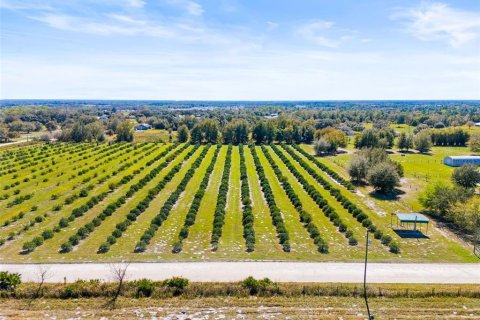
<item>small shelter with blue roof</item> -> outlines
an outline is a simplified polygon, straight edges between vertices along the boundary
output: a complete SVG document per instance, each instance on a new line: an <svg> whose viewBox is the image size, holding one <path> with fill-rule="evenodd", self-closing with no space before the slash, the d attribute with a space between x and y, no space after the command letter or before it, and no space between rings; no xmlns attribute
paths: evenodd
<svg viewBox="0 0 480 320"><path fill-rule="evenodd" d="M394 215L396 216L397 222L397 228L401 228L409 230L413 230L415 232L421 232L421 226L426 224L426 233L428 233L428 230L429 220L425 215L418 213L395 213ZM392 225L392 220L391 223Z"/></svg>

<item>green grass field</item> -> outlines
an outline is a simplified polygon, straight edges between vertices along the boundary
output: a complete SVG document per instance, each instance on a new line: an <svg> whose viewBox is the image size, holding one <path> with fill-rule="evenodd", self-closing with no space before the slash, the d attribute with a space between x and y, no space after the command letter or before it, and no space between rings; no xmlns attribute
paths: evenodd
<svg viewBox="0 0 480 320"><path fill-rule="evenodd" d="M319 183L292 155L298 156L319 175L334 184L330 177L298 151L277 145L280 155L270 146L255 148L290 238L291 252L282 250L259 179L251 150L244 146L245 161L254 220L253 225L256 240L254 252L246 252L242 218L239 146L233 146L232 150L224 219L218 250L213 250L210 241L213 229L214 214L225 164L228 146L188 146L165 143L142 142L134 144L54 144L19 147L0 152L0 196L9 195L0 202L0 236L5 242L0 248L0 262L59 262L128 260L139 261L256 260L349 261L361 261L365 248L364 237L367 229L353 217L333 195ZM342 195L362 209L379 229L388 234L400 245L401 253L394 254L378 240L373 240L370 249L370 256L373 261L420 262L473 262L478 261L467 244L434 225L429 231L427 239L401 239L391 230L390 214L398 210L404 211L419 210L417 195L429 184L439 180L448 181L452 169L440 163L445 155L467 153L466 148L434 148L431 155L395 154L391 157L403 163L405 170L405 177L402 186L406 193L396 200L384 200L371 197L368 187L360 187L356 193L336 184ZM300 219L300 213L290 200L278 176L271 166L267 156L277 165L281 174L292 187L306 212L310 214L322 237L329 246L329 253L319 253L313 239ZM291 163L307 183L312 185L345 224L359 243L353 246L316 203L282 159ZM183 242L183 250L177 254L172 252L195 196L218 147L220 148L197 212L195 220ZM190 170L191 176L142 252L135 252L135 247L169 198L174 194ZM346 178L346 168L350 153L331 157L319 159ZM113 240L107 252L98 254L100 244ZM73 243L70 252L59 252L64 243ZM23 249L26 242L36 242L35 247L28 252ZM117 203L109 214L98 219L113 203ZM311 146L302 146L307 152L312 152Z"/></svg>
<svg viewBox="0 0 480 320"><path fill-rule="evenodd" d="M139 131L135 131L134 134L134 141L139 143L144 142L169 142L170 140L170 134L167 130L153 129L149 129L151 130ZM176 137L176 131L172 131L171 136L172 136L172 140L175 141Z"/></svg>

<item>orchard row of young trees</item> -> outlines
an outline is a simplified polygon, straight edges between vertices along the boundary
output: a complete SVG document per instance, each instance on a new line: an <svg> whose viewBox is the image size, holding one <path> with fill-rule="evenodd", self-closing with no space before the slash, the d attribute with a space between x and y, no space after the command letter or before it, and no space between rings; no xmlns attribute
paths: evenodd
<svg viewBox="0 0 480 320"><path fill-rule="evenodd" d="M147 175L143 177L136 183L130 186L127 192L107 205L102 212L82 227L78 229L76 236L70 237L68 241L62 244L60 248L60 253L66 253L71 251L79 242L79 240L87 238L94 229L100 226L106 219L112 215L130 198L139 190L142 188L159 173L164 166L160 165L150 171ZM143 171L136 169L132 175L127 175L117 182L110 182L109 187L110 191L114 191L119 187L130 181L136 176L140 175ZM157 149L146 148L142 150L139 150L140 156L132 161L125 163L122 167L128 168L140 160L153 153ZM145 167L149 167L152 165L158 160L166 156L168 152L172 150L175 146L171 145L167 149L155 156L155 158L147 162ZM107 244L101 245L101 250L104 251L117 241L113 235L107 238Z"/></svg>
<svg viewBox="0 0 480 320"><path fill-rule="evenodd" d="M71 222L81 217L89 210L105 198L108 194L108 192L103 192L98 195L93 196L88 200L87 204L74 208L71 213L67 218L61 218L57 224L53 229L47 229L43 231L41 235L36 237L31 241L25 242L23 246L24 253L28 253L33 251L45 241L52 238L63 229L69 226ZM60 248L60 252L68 252L83 239L87 237L111 212L109 210L113 208L108 208L100 216L79 229L76 234L71 236ZM133 176L141 172L137 170L132 174L123 176L120 180L110 187L111 191L127 183L133 179ZM112 173L108 177L115 176L120 172L125 170L133 165L136 159L126 163ZM92 184L81 190L78 196L81 197L88 197L88 191L93 189L95 185ZM148 154L148 149L139 150L140 157L144 157L147 152ZM99 184L104 182L109 178L106 176L99 179L97 183ZM120 204L124 203L125 199L119 200ZM74 202L74 198L65 199ZM142 153L142 151L146 151L146 153Z"/></svg>
<svg viewBox="0 0 480 320"><path fill-rule="evenodd" d="M368 214L347 198L338 188L333 185L325 178L316 172L313 167L292 150L295 149L322 170L325 170L323 164L316 159L310 154L297 145L289 146L283 145L283 147L292 157L298 163L321 185L364 227L374 234L375 239L379 239L383 245L388 246L392 253L400 253L400 246L394 241L390 235L386 234L376 226L374 222L369 218ZM356 245L357 241L352 232L344 226L338 215L328 203L317 196L314 199L333 223L338 226L340 231L345 233L345 237L347 237L350 245ZM288 167L292 172L303 185L307 192L311 193L311 188L305 186L304 178L300 177L300 173L292 166Z"/></svg>

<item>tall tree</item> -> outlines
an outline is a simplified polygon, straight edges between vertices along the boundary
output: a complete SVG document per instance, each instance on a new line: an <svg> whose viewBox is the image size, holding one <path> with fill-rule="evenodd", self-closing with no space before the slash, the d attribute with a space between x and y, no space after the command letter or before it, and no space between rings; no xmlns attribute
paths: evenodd
<svg viewBox="0 0 480 320"><path fill-rule="evenodd" d="M197 143L217 143L220 135L218 122L213 119L203 119L193 127L191 134L192 142Z"/></svg>
<svg viewBox="0 0 480 320"><path fill-rule="evenodd" d="M383 162L376 165L369 170L367 177L369 184L374 187L374 189L381 193L388 193L394 190L395 187L399 185L400 178L395 167L391 163Z"/></svg>
<svg viewBox="0 0 480 320"><path fill-rule="evenodd" d="M8 127L5 125L0 123L0 142L7 142L8 140L8 133L9 135Z"/></svg>
<svg viewBox="0 0 480 320"><path fill-rule="evenodd" d="M401 150L405 150L407 151L413 147L413 138L411 134L408 134L404 132L401 132L398 138L397 145L397 147Z"/></svg>
<svg viewBox="0 0 480 320"><path fill-rule="evenodd" d="M477 134L472 134L469 140L469 147L472 152L480 152L480 134L476 133Z"/></svg>
<svg viewBox="0 0 480 320"><path fill-rule="evenodd" d="M452 179L455 184L464 188L475 188L480 182L480 173L475 165L465 165L461 167L456 169L455 169L452 175Z"/></svg>
<svg viewBox="0 0 480 320"><path fill-rule="evenodd" d="M276 128L273 122L271 121L262 121L258 123L254 126L253 133L253 137L257 144L266 143L270 143L274 141L276 134Z"/></svg>
<svg viewBox="0 0 480 320"><path fill-rule="evenodd" d="M73 126L70 133L71 137L71 140L75 142L82 142L88 140L88 132L86 126L80 121L76 121Z"/></svg>
<svg viewBox="0 0 480 320"><path fill-rule="evenodd" d="M319 156L332 151L332 147L331 143L326 140L325 138L321 137L319 139L315 140L314 145L314 150L316 155Z"/></svg>
<svg viewBox="0 0 480 320"><path fill-rule="evenodd" d="M188 141L190 133L188 128L186 125L182 125L178 128L177 132L177 136L178 140L180 143L184 143Z"/></svg>
<svg viewBox="0 0 480 320"><path fill-rule="evenodd" d="M116 135L117 133L116 141L119 142L132 142L134 138L131 124L127 121L124 121L118 125L117 128Z"/></svg>
<svg viewBox="0 0 480 320"><path fill-rule="evenodd" d="M367 176L368 168L368 161L364 156L360 155L355 155L350 162L348 168L348 172L351 177L353 181L359 183L365 180Z"/></svg>
<svg viewBox="0 0 480 320"><path fill-rule="evenodd" d="M336 129L332 127L327 127L320 130L316 130L315 137L320 138L320 137L326 140L330 145L331 146L329 152L334 152L338 149L336 148L342 147L342 148L346 147L348 142L348 138L346 134L341 130Z"/></svg>
<svg viewBox="0 0 480 320"><path fill-rule="evenodd" d="M229 144L234 144L236 145L246 143L248 142L248 125L246 121L242 120L234 120L226 125L224 129L223 135L223 139L224 143Z"/></svg>
<svg viewBox="0 0 480 320"><path fill-rule="evenodd" d="M415 135L414 140L414 148L421 153L426 153L430 151L432 146L432 142L430 133L426 130L422 130Z"/></svg>
<svg viewBox="0 0 480 320"><path fill-rule="evenodd" d="M192 129L191 134L191 142L195 144L203 143L202 142L202 138L203 138L202 134L201 129L200 127L195 125Z"/></svg>
<svg viewBox="0 0 480 320"><path fill-rule="evenodd" d="M86 128L89 142L91 140L92 140L98 143L101 142L105 141L105 137L104 130L103 126L98 122L94 122L86 125Z"/></svg>

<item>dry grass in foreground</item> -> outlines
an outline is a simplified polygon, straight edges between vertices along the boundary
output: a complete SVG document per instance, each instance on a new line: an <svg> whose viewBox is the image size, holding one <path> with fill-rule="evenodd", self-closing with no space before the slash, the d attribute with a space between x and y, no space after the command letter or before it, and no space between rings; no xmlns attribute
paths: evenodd
<svg viewBox="0 0 480 320"><path fill-rule="evenodd" d="M118 302L118 307L114 310L105 308L105 300L101 298L95 299L73 299L69 300L53 299L41 299L33 301L8 299L0 300L0 316L9 319L36 319L40 318L57 319L73 318L78 319L99 319L103 317L119 319L136 319L140 318L163 319L366 319L366 313L363 299L359 297L314 297L310 296L300 297L226 297L185 299L180 297L164 299L145 298L141 299L127 298L121 298ZM436 298L375 298L370 300L370 307L377 319L478 319L480 315L480 306L479 299L467 298Z"/></svg>
<svg viewBox="0 0 480 320"><path fill-rule="evenodd" d="M68 318L83 319L97 319L104 318L127 319L147 318L156 319L342 319L367 319L361 285L356 284L288 283L275 283L267 279L259 280L249 278L239 283L191 283L182 278L173 278L162 282L153 282L146 279L137 281L117 282L80 281L67 284L23 283L8 291L0 291L0 319L64 319ZM368 287L370 307L376 319L480 319L480 287L475 285L430 285L408 284L373 284ZM112 298L117 289L120 294L112 306Z"/></svg>

